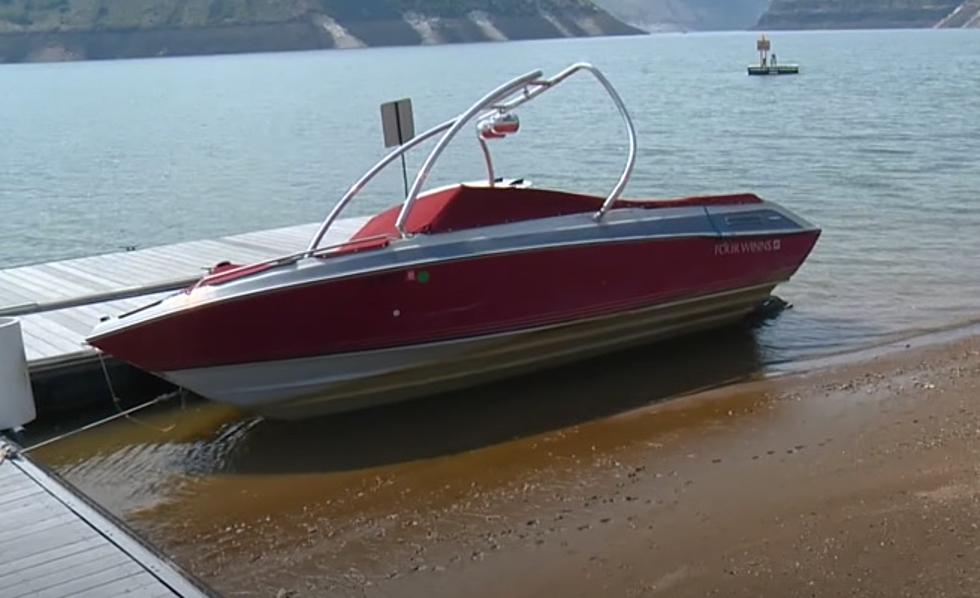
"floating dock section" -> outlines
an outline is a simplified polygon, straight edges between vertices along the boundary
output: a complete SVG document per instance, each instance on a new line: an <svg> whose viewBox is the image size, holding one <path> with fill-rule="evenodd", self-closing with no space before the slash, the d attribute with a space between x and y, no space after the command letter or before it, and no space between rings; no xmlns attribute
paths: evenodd
<svg viewBox="0 0 980 598"><path fill-rule="evenodd" d="M748 75L788 75L799 74L799 65L793 65L763 66L756 65L748 66Z"/></svg>
<svg viewBox="0 0 980 598"><path fill-rule="evenodd" d="M192 598L216 595L212 591L135 536L116 520L55 476L23 456L0 436L0 594L5 597L86 598L110 598L118 596L134 596L149 598L179 597Z"/></svg>

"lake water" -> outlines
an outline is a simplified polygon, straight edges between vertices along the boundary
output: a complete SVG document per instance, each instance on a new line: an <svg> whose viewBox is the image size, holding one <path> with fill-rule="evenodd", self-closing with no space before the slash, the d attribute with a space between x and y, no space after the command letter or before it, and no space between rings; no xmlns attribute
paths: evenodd
<svg viewBox="0 0 980 598"><path fill-rule="evenodd" d="M980 31L782 32L773 40L781 62L801 62L799 77L749 78L744 67L754 59L755 34L662 35L649 37L0 67L0 265L5 266L195 239L318 220L358 175L382 155L377 104L412 96L420 127L443 120L504 79L537 67L551 72L577 60L598 64L621 91L640 129L640 159L627 196L660 197L751 191L784 204L823 227L825 233L808 263L779 293L796 307L761 327L703 335L451 396L310 422L270 423L209 404L145 415L143 423L117 422L44 449L38 456L225 592L270 595L294 582L335 592L342 571L381 576L399 551L427 540L403 529L390 540L366 535L364 521L437 517L452 524L465 515L438 511L475 485L488 489L539 483L525 466L538 449L578 425L701 388L757 374L776 363L863 347L917 332L961 324L980 318ZM595 85L583 78L523 111L523 132L495 148L501 175L605 194L617 177L625 149L616 113ZM482 166L476 144L466 138L436 171L435 183L480 177ZM369 213L400 199L401 176L394 171L370 187L351 214Z"/></svg>
<svg viewBox="0 0 980 598"><path fill-rule="evenodd" d="M747 78L743 66L755 58L753 33L731 33L148 60L0 66L0 267L92 254L319 220L353 180L383 154L378 111L381 101L413 97L419 127L440 122L504 79L538 67L551 72L579 59L597 63L621 91L639 127L640 161L626 195L640 198L751 191L791 207L826 231L812 257L793 282L778 291L796 307L758 335L767 363L872 343L890 335L956 324L980 316L980 101L980 33L965 31L932 31L782 33L773 41L782 62L802 63L803 75L783 78ZM623 137L613 107L593 83L583 79L525 109L522 134L495 147L501 175L529 178L536 183L603 194L613 185L624 157ZM462 138L435 172L436 183L476 178L483 172L476 143ZM394 170L371 186L350 214L368 214L399 199L400 175Z"/></svg>

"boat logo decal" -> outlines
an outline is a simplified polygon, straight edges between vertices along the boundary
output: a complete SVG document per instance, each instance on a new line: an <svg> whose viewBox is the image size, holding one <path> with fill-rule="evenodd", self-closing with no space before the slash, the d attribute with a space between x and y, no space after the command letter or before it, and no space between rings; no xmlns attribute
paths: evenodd
<svg viewBox="0 0 980 598"><path fill-rule="evenodd" d="M781 250L781 239L770 239L766 240L727 241L714 244L714 255L721 256L777 252Z"/></svg>

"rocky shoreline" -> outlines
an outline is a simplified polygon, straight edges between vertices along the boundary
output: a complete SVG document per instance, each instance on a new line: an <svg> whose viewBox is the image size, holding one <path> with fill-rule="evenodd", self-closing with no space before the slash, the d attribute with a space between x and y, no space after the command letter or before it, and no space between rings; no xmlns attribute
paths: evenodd
<svg viewBox="0 0 980 598"><path fill-rule="evenodd" d="M933 0L926 2L919 0L899 0L887 3L869 0L842 3L825 0L773 0L769 9L759 20L756 29L777 30L863 29L920 28L947 27L971 27L980 26L980 22L972 22L970 16L975 13L976 6L971 9L977 0Z"/></svg>
<svg viewBox="0 0 980 598"><path fill-rule="evenodd" d="M307 19L280 23L172 28L37 32L16 32L0 34L0 62L39 62L217 54L418 45L616 35L633 35L644 33L600 11L561 15L544 13L532 16L497 16L476 12L457 18L430 17L409 13L402 19L338 21L325 15L314 15Z"/></svg>

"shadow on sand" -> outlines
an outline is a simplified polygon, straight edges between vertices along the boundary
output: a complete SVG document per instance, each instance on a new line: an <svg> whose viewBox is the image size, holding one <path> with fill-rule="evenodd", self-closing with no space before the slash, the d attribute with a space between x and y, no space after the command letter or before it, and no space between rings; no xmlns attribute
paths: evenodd
<svg viewBox="0 0 980 598"><path fill-rule="evenodd" d="M481 387L373 409L293 422L255 419L239 423L222 434L215 449L222 453L220 472L230 474L274 474L346 471L454 454L570 426L642 407L662 400L744 379L760 372L763 365L751 326L741 325L599 357L584 363L552 369Z"/></svg>

